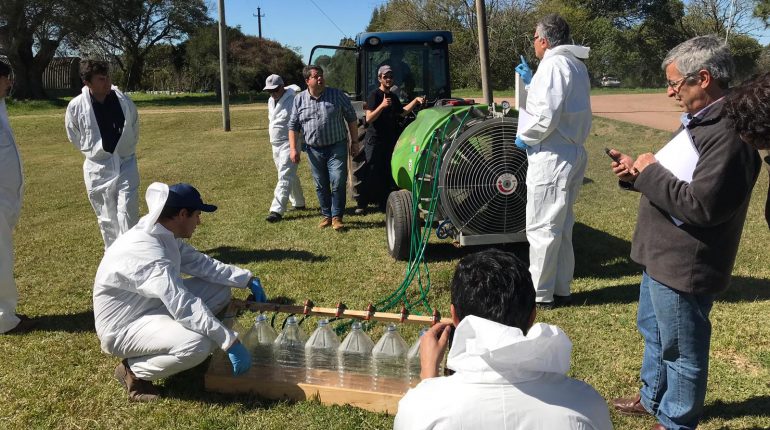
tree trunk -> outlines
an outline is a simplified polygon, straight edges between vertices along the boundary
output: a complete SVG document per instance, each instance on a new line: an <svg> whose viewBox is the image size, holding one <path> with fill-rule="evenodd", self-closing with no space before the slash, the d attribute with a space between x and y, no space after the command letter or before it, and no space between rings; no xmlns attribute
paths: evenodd
<svg viewBox="0 0 770 430"><path fill-rule="evenodd" d="M125 70L126 74L125 91L133 91L141 89L141 83L144 65L144 56L138 52L128 52L126 55L126 66Z"/></svg>

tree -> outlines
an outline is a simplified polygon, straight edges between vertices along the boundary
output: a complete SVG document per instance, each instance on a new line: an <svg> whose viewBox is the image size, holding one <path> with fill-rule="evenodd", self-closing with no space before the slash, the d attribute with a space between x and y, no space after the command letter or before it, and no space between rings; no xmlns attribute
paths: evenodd
<svg viewBox="0 0 770 430"><path fill-rule="evenodd" d="M94 34L89 39L92 43L83 40L82 48L99 51L90 53L112 56L125 75L124 87L129 90L141 89L141 80L147 55L155 45L165 42L169 43L183 39L197 28L211 22L207 15L207 8L205 0L103 0L91 3L97 24Z"/></svg>
<svg viewBox="0 0 770 430"><path fill-rule="evenodd" d="M81 2L73 0L1 0L0 5L0 48L6 54L14 72L14 97L21 99L42 99L46 97L43 85L43 73L59 48L66 39L73 34L86 31L89 26L88 18L80 18L83 14Z"/></svg>

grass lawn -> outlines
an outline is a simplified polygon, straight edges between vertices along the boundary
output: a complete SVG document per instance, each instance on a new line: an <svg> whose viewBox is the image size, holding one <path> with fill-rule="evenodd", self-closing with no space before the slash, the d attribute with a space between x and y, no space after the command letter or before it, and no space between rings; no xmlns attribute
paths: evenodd
<svg viewBox="0 0 770 430"><path fill-rule="evenodd" d="M228 396L203 392L203 365L161 382L167 396L155 404L131 404L111 374L118 360L102 353L94 332L91 296L92 281L102 254L102 241L82 181L82 156L65 139L62 107L50 115L15 115L10 119L22 152L27 186L21 219L15 233L17 282L20 292L19 311L39 320L39 330L20 337L0 336L0 429L146 428L235 429L245 428L370 429L392 427L392 417L345 406L326 407L312 401L294 404L270 401L251 396ZM310 209L289 214L278 224L265 223L275 179L264 110L233 110L231 133L223 133L219 112L195 111L195 106L182 112L167 110L140 111L141 130L138 154L142 194L151 181L190 182L199 188L205 200L220 206L218 212L203 215L203 222L190 243L221 260L246 267L261 277L270 298L283 297L302 303L308 297L319 306L332 306L341 300L354 309L362 309L394 290L402 280L405 264L393 261L386 252L383 214L347 217L348 232L318 231L317 207L306 157L299 168ZM561 326L574 342L571 375L589 382L607 399L636 392L643 343L634 325L640 268L628 259L639 195L618 190L602 148L614 146L633 151L648 151L653 141L658 149L668 138L668 133L597 118L588 142L589 166L576 210L578 223L574 231L577 265L573 290L576 306L540 313L537 319ZM770 237L762 212L768 176L763 172L754 194L730 290L718 298L711 315L714 328L705 416L700 429L754 429L770 427L770 267L765 256ZM448 286L455 263L471 249L458 249L434 238L427 253L431 272L430 302L444 314L448 313ZM616 429L650 428L654 420L612 415ZM416 327L403 330L408 342L414 341ZM510 247L524 257L525 245ZM236 297L245 298L246 290L235 290Z"/></svg>

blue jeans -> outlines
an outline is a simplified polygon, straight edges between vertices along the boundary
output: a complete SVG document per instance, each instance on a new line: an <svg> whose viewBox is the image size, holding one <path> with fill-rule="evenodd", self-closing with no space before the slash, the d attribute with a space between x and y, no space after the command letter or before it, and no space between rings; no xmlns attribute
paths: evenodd
<svg viewBox="0 0 770 430"><path fill-rule="evenodd" d="M333 217L342 217L345 208L347 179L347 141L342 141L333 145L319 148L307 146L307 151L322 216L326 218Z"/></svg>
<svg viewBox="0 0 770 430"><path fill-rule="evenodd" d="M649 411L668 429L694 429L701 417L706 392L711 331L709 315L714 299L713 295L694 295L675 290L652 279L645 271L641 283L637 320L638 328L645 342L641 374L642 387L640 391L642 405Z"/></svg>

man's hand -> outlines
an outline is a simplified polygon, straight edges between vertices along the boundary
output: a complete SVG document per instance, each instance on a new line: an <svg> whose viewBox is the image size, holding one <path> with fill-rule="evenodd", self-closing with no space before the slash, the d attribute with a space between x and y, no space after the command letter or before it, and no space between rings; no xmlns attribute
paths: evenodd
<svg viewBox="0 0 770 430"><path fill-rule="evenodd" d="M452 328L450 324L437 323L421 336L420 341L420 359L421 369L420 378L424 380L430 378L437 377L439 366L448 346L449 338Z"/></svg>
<svg viewBox="0 0 770 430"><path fill-rule="evenodd" d="M634 170L634 160L629 156L620 152L615 149L610 149L609 156L614 160L611 164L612 171L621 181L626 182L633 183L638 175L638 171Z"/></svg>
<svg viewBox="0 0 770 430"><path fill-rule="evenodd" d="M237 339L236 342L227 350L228 356L232 364L234 376L238 376L247 372L251 366L251 358L249 353L245 347Z"/></svg>
<svg viewBox="0 0 770 430"><path fill-rule="evenodd" d="M517 136L515 140L515 146L518 148L526 151L527 147L527 146L519 136Z"/></svg>
<svg viewBox="0 0 770 430"><path fill-rule="evenodd" d="M386 95L385 95L379 107L379 109L383 110L392 105L392 99Z"/></svg>
<svg viewBox="0 0 770 430"><path fill-rule="evenodd" d="M295 148L290 148L290 159L293 163L298 164L300 161L300 155L299 151Z"/></svg>
<svg viewBox="0 0 770 430"><path fill-rule="evenodd" d="M657 161L652 153L645 153L640 155L634 163L633 168L637 171L641 173L646 167L657 162Z"/></svg>
<svg viewBox="0 0 770 430"><path fill-rule="evenodd" d="M267 297L264 291L259 278L254 276L249 283L249 287L254 297L254 301L257 303L263 303L267 301Z"/></svg>
<svg viewBox="0 0 770 430"><path fill-rule="evenodd" d="M521 76L523 81L525 85L529 85L532 79L533 75L532 71L522 54L520 58L521 63L515 67L515 71Z"/></svg>

